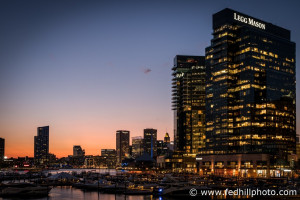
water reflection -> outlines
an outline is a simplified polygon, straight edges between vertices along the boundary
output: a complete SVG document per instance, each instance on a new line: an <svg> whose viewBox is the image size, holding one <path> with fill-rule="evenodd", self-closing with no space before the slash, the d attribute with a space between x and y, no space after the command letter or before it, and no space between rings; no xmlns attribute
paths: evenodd
<svg viewBox="0 0 300 200"><path fill-rule="evenodd" d="M122 172L115 169L58 169L56 170L43 170L42 172L47 175L48 173L55 174L63 172L70 173L77 172L75 173L79 174L83 172L90 172L104 174L116 175L117 173L118 172ZM0 173L5 173L9 172L12 173L17 173L22 175L27 173L30 171L28 170L10 170L6 171L0 170Z"/></svg>
<svg viewBox="0 0 300 200"><path fill-rule="evenodd" d="M28 199L29 200L71 200L75 199L78 200L163 200L160 198L155 198L151 195L144 195L146 196L141 195L129 196L125 195L113 194L106 194L95 192L89 192L67 186L63 186L61 187L54 187L50 192L48 197ZM0 200L23 200L23 198L1 198L0 196Z"/></svg>
<svg viewBox="0 0 300 200"><path fill-rule="evenodd" d="M59 186L53 188L50 192L48 197L40 198L26 198L26 200L82 200L167 200L192 199L194 200L199 199L212 200L217 199L215 200L224 199L243 199L250 200L250 196L245 197L239 196L200 196L200 195L193 197L189 197L189 196L173 198L171 197L154 197L151 195L129 195L111 194L107 194L99 193L96 191L84 191L80 189L74 188L70 186ZM1 198L0 196L0 200L24 200L24 198ZM259 200L272 198L267 196L265 197L258 196L252 199L259 199ZM278 200L283 198L276 198L272 197L273 200ZM294 200L298 200L299 198L295 197Z"/></svg>
<svg viewBox="0 0 300 200"><path fill-rule="evenodd" d="M42 172L46 174L48 173L55 174L63 172L70 173L77 172L75 173L79 174L83 172L90 172L104 174L116 175L117 174L117 170L115 169L60 169L56 170L45 170Z"/></svg>

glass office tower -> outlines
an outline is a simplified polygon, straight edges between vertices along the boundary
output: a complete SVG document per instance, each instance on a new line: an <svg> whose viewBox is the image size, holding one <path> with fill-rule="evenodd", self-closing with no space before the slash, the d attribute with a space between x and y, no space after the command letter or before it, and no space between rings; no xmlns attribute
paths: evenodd
<svg viewBox="0 0 300 200"><path fill-rule="evenodd" d="M207 76L206 89L206 148L200 149L202 154L266 153L272 155L274 159L281 158L287 160L287 155L295 153L296 122L295 85L295 43L290 41L290 31L285 29L230 9L225 9L213 15L213 38L210 45L206 50L206 72Z"/></svg>
<svg viewBox="0 0 300 200"><path fill-rule="evenodd" d="M174 114L174 131L175 151L184 153L185 154L192 154L196 155L198 153L199 149L205 146L205 56L192 56L178 55L174 58L173 77L172 89L173 95L172 99Z"/></svg>

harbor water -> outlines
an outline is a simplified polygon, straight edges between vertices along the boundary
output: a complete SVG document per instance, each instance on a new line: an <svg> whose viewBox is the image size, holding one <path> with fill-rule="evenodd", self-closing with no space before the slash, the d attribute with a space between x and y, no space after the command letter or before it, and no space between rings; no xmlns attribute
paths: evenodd
<svg viewBox="0 0 300 200"><path fill-rule="evenodd" d="M106 194L100 193L96 191L89 192L81 190L81 189L72 188L71 186L57 186L59 187L54 187L50 192L48 197L38 198L26 198L26 200L162 200L162 198L155 198L151 195L132 195L134 196L126 195ZM23 198L1 198L0 196L0 200L23 200Z"/></svg>

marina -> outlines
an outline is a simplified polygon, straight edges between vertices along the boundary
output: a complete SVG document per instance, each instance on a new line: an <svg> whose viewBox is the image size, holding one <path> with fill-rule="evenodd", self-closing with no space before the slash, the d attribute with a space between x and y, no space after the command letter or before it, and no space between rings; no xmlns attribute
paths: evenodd
<svg viewBox="0 0 300 200"><path fill-rule="evenodd" d="M283 196L286 198L300 199L300 182L299 178L288 179L286 178L278 178L274 179L258 178L254 179L248 178L235 177L235 180L231 177L211 176L199 176L198 174L186 173L157 173L152 171L144 172L137 172L118 170L107 170L81 169L73 169L71 170L61 170L51 171L47 170L36 172L12 171L1 172L0 199L13 199L17 198L26 199L74 199L73 194L78 199L83 199L87 198L90 199L160 199L196 198L197 194L203 198L208 199L255 199L257 195L252 195L251 191L265 190L266 191L271 189L274 193L274 199L278 195L280 191L291 191ZM248 193L236 194L235 196L235 191L242 191ZM263 194L258 195L263 198ZM229 190L234 192L230 194ZM190 193L196 190L196 193Z"/></svg>

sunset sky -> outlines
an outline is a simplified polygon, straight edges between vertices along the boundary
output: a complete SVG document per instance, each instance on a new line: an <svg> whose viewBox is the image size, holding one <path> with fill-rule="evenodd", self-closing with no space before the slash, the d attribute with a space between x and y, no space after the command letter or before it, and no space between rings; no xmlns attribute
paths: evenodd
<svg viewBox="0 0 300 200"><path fill-rule="evenodd" d="M102 148L115 148L116 130L122 129L130 131L130 137L143 136L143 128L154 128L158 130L158 139L162 139L167 130L173 141L173 113L171 109L171 71L174 56L178 54L189 55L204 55L204 50L210 43L212 28L212 15L227 7L291 30L292 41L297 43L296 62L299 57L300 34L299 17L300 2L296 0L292 1L233 1L229 0L201 1L197 0L127 1L76 1L72 0L54 1L20 1L0 1L0 8L0 125L0 137L5 138L6 146L5 155L9 157L26 156L33 156L33 138L37 133L37 126L50 126L50 151L59 157L71 155L73 145L81 145L86 151L86 155L99 155ZM300 109L298 105L296 111L299 115ZM297 105L299 104L299 99L297 94ZM299 94L299 86L296 93ZM300 122L299 116L296 122Z"/></svg>

